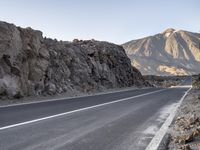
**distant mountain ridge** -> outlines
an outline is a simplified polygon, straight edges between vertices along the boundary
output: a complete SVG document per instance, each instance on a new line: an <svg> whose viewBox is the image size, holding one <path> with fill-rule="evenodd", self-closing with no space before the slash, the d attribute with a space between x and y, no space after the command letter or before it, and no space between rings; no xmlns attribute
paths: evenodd
<svg viewBox="0 0 200 150"><path fill-rule="evenodd" d="M122 45L126 51L128 56L131 60L133 66L140 70L143 75L187 75L200 73L200 34L182 30L177 30L170 28L162 33L136 40L130 41Z"/></svg>

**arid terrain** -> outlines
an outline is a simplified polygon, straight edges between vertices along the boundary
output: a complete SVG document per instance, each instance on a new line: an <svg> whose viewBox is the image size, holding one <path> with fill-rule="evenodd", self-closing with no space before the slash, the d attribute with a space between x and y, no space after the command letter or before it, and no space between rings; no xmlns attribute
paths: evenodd
<svg viewBox="0 0 200 150"><path fill-rule="evenodd" d="M200 1L196 0L184 1L162 0L130 0L126 1L102 0L97 1L93 0L1 0L0 16L0 150L200 150L200 27L200 8Z"/></svg>
<svg viewBox="0 0 200 150"><path fill-rule="evenodd" d="M15 99L29 96L46 95L55 95L65 93L69 96L75 95L83 93L106 91L108 89L113 89L131 87L143 87L151 85L147 82L146 82L140 72L136 68L132 67L130 61L122 47L111 43L92 40L83 41L81 40L75 40L72 42L68 42L53 40L48 38L44 38L41 31L34 30L30 28L23 28L4 22L0 22L0 99Z"/></svg>
<svg viewBox="0 0 200 150"><path fill-rule="evenodd" d="M149 82L152 86L159 87L167 88L168 87L176 86L182 83L187 77L188 76L162 76L148 75L144 75L144 79Z"/></svg>
<svg viewBox="0 0 200 150"><path fill-rule="evenodd" d="M143 75L163 75L167 76L186 75L198 74L200 71L200 34L182 30L177 30L170 28L163 32L155 35L136 40L133 40L123 44L123 46L132 62L132 65L139 69Z"/></svg>
<svg viewBox="0 0 200 150"><path fill-rule="evenodd" d="M200 148L200 88L199 90L200 82L200 76L193 76L193 88L189 93L183 102L177 113L173 123L172 124L169 130L170 140L170 142L168 148L170 150L199 150Z"/></svg>

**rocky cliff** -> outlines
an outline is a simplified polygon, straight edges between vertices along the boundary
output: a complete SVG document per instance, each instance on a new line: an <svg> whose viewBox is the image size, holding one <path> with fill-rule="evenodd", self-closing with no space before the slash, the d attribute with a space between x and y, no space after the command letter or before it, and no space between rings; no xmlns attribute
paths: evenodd
<svg viewBox="0 0 200 150"><path fill-rule="evenodd" d="M17 98L22 96L26 96L46 94L54 95L59 93L75 91L82 92L94 92L99 90L103 90L111 88L117 88L133 86L142 86L147 85L139 71L131 66L131 63L122 47L117 45L106 42L101 42L93 40L85 41L74 40L73 42L66 42L43 38L42 32L28 28L21 28L14 25L3 22L0 22L0 93L1 97L13 97Z"/></svg>
<svg viewBox="0 0 200 150"><path fill-rule="evenodd" d="M181 30L175 30L170 28L162 33L136 40L131 41L123 44L124 49L125 49L127 54L131 60L133 66L140 70L142 74L147 75L183 75L198 74L200 71L200 34Z"/></svg>

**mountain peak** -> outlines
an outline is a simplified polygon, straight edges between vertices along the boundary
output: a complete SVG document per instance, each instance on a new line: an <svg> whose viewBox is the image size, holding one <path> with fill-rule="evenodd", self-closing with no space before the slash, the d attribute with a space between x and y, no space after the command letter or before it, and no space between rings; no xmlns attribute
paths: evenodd
<svg viewBox="0 0 200 150"><path fill-rule="evenodd" d="M163 33L166 37L168 37L175 32L176 32L176 30L172 28L170 28L166 29Z"/></svg>
<svg viewBox="0 0 200 150"><path fill-rule="evenodd" d="M128 42L123 45L129 57L132 61L133 66L134 66L142 72L142 74L147 75L180 75L199 74L200 70L200 54L198 46L200 42L200 34L195 33L183 30L178 30L170 28L161 33L154 36L145 37L147 38Z"/></svg>
<svg viewBox="0 0 200 150"><path fill-rule="evenodd" d="M176 30L172 28L169 28L165 30L164 33L169 32L174 32Z"/></svg>

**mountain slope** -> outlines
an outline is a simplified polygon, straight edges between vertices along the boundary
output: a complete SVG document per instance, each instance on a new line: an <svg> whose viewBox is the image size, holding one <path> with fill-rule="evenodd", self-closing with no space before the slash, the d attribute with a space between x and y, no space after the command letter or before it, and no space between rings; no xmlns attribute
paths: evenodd
<svg viewBox="0 0 200 150"><path fill-rule="evenodd" d="M162 33L136 40L133 40L122 45L125 49L128 56L131 60L133 65L138 69L145 75L184 75L195 74L200 72L200 48L199 50L200 42L200 34L181 30L176 31L176 30L170 28Z"/></svg>
<svg viewBox="0 0 200 150"><path fill-rule="evenodd" d="M72 42L66 42L43 38L41 31L34 30L30 28L21 28L14 25L3 22L0 22L0 99L3 97L11 97L32 96L44 94L49 94L53 95L65 92L68 93L91 92L100 91L112 88L116 88L132 86L143 86L147 85L139 71L131 66L131 63L122 47L111 43L92 40L84 41L75 40Z"/></svg>

